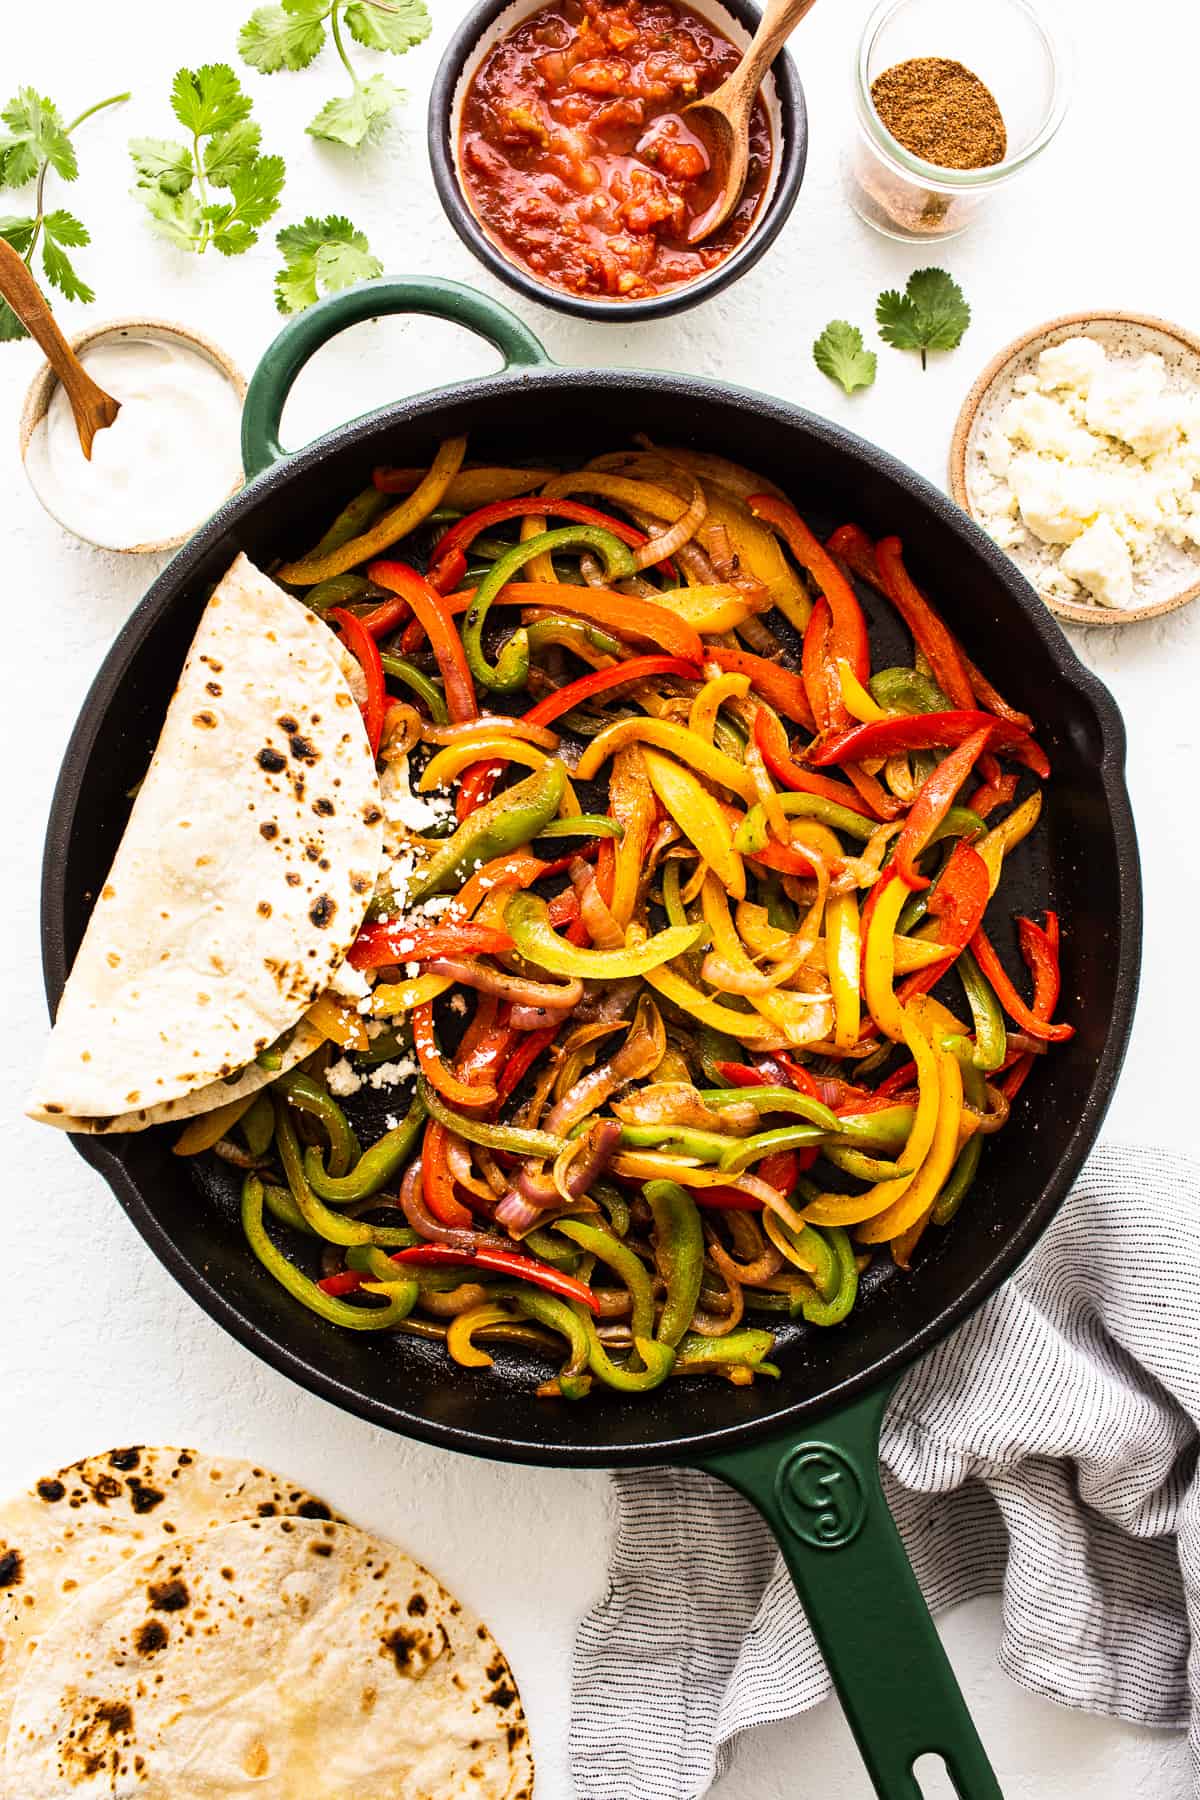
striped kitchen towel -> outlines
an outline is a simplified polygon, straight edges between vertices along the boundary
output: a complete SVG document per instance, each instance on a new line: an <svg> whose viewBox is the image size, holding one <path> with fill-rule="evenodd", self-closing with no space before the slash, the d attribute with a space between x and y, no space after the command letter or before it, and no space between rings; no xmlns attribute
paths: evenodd
<svg viewBox="0 0 1200 1800"><path fill-rule="evenodd" d="M1200 1406L1200 1161L1152 1150L1108 1147L1095 1152L1067 1203L1019 1274L968 1322L905 1377L889 1410L881 1446L888 1497L924 1592L935 1611L988 1591L1004 1595L999 1665L1013 1680L1055 1701L1157 1727L1191 1725L1192 1773L1200 1796L1200 1733L1189 1686L1200 1698L1200 1653L1188 1678L1193 1625L1200 1625L1200 1486L1195 1479ZM616 1474L617 1524L608 1597L580 1624L575 1657L570 1756L579 1800L698 1800L722 1772L727 1748L739 1731L810 1708L830 1690L825 1668L769 1533L747 1503L705 1475L662 1469Z"/></svg>

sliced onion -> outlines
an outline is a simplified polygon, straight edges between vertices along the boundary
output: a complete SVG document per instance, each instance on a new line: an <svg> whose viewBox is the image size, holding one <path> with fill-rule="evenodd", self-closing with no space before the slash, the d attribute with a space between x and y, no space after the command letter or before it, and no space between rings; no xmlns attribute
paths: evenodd
<svg viewBox="0 0 1200 1800"><path fill-rule="evenodd" d="M530 1200L516 1188L508 1189L498 1205L494 1217L496 1223L505 1227L513 1238L521 1238L536 1226L545 1209L544 1205Z"/></svg>
<svg viewBox="0 0 1200 1800"><path fill-rule="evenodd" d="M601 894L591 865L581 858L575 858L569 866L569 877L579 896L581 916L595 946L603 950L622 949L624 945L624 933Z"/></svg>
<svg viewBox="0 0 1200 1800"><path fill-rule="evenodd" d="M800 1232L803 1228L804 1220L776 1189L759 1177L743 1173L727 1184L761 1201L765 1210L778 1215L793 1231Z"/></svg>
<svg viewBox="0 0 1200 1800"><path fill-rule="evenodd" d="M779 1272L784 1260L778 1249L773 1246L765 1246L754 1262L742 1263L733 1260L710 1227L706 1234L709 1238L708 1259L727 1283L761 1285Z"/></svg>
<svg viewBox="0 0 1200 1800"><path fill-rule="evenodd" d="M411 704L396 700L390 700L385 710L384 725L380 749L380 758L387 763L405 758L421 737L423 722L421 716Z"/></svg>
<svg viewBox="0 0 1200 1800"><path fill-rule="evenodd" d="M576 978L563 984L550 984L512 975L471 959L433 958L425 965L428 972L449 977L461 985L471 987L481 992L501 995L511 1003L514 1012L509 1022L517 1029L538 1029L548 1021L544 1016L527 1023L519 1023L516 1016L518 1009L534 1010L543 1015L564 1013L573 1010L583 998L583 982Z"/></svg>
<svg viewBox="0 0 1200 1800"><path fill-rule="evenodd" d="M552 1109L546 1118L544 1128L553 1134L564 1135L603 1104L615 1090L625 1082L642 1078L657 1066L665 1046L665 1031L656 1007L643 996L628 1037L610 1061L599 1065L580 1080Z"/></svg>
<svg viewBox="0 0 1200 1800"><path fill-rule="evenodd" d="M556 1158L552 1171L553 1185L562 1199L570 1203L578 1201L587 1194L593 1183L610 1164L620 1142L621 1129L615 1120L596 1119L581 1136L570 1143Z"/></svg>
<svg viewBox="0 0 1200 1800"><path fill-rule="evenodd" d="M729 1312L720 1314L698 1310L694 1314L689 1328L699 1335L714 1338L727 1336L740 1324L744 1314L744 1296L740 1281L724 1277L730 1302Z"/></svg>
<svg viewBox="0 0 1200 1800"><path fill-rule="evenodd" d="M454 1133L446 1133L445 1147L448 1166L454 1179L459 1185L484 1202L490 1208L494 1201L492 1189L475 1172L471 1148Z"/></svg>
<svg viewBox="0 0 1200 1800"><path fill-rule="evenodd" d="M424 1202L421 1164L415 1161L406 1172L400 1188L400 1205L411 1228L423 1239L449 1245L472 1252L481 1247L503 1249L508 1247L503 1239L495 1235L441 1224L429 1211Z"/></svg>
<svg viewBox="0 0 1200 1800"><path fill-rule="evenodd" d="M749 1102L735 1104L716 1110L706 1105L694 1085L685 1082L663 1081L639 1089L624 1099L613 1103L612 1111L624 1122L644 1124L680 1124L736 1136L750 1135L759 1129L761 1123L757 1109Z"/></svg>
<svg viewBox="0 0 1200 1800"><path fill-rule="evenodd" d="M686 512L666 530L650 538L648 542L634 552L634 566L639 571L672 557L693 539L707 515L707 501L700 483L694 476L687 476L691 486L691 495Z"/></svg>

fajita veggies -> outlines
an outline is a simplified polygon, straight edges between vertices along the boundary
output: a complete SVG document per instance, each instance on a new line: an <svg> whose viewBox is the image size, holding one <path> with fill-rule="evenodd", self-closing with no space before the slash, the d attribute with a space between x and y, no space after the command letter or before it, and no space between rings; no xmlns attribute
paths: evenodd
<svg viewBox="0 0 1200 1800"><path fill-rule="evenodd" d="M382 812L374 758L337 641L324 623L239 556L207 604L168 711L161 736L73 966L28 1109L34 1118L78 1132L128 1131L209 1111L247 1096L313 1051L322 1040L303 1017L337 971L361 927L380 865Z"/></svg>
<svg viewBox="0 0 1200 1800"><path fill-rule="evenodd" d="M533 1771L522 1706L511 1670L487 1628L404 1551L333 1517L322 1501L258 1467L181 1450L130 1446L50 1474L0 1509L0 1743L0 1794L20 1800L117 1796L149 1800L278 1794L316 1800L531 1800Z"/></svg>

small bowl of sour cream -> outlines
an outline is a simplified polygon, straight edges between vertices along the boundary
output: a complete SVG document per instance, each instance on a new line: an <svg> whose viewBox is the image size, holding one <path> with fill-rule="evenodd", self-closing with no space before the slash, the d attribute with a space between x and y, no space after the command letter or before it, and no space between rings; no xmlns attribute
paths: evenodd
<svg viewBox="0 0 1200 1800"><path fill-rule="evenodd" d="M20 450L27 477L43 507L69 532L96 547L122 552L147 553L176 549L241 484L240 417L247 383L223 350L189 328L158 320L127 319L91 328L71 340L71 347L91 377L121 404L114 424L96 433L90 462L83 457L68 397L48 363L42 367L28 390L20 425Z"/></svg>

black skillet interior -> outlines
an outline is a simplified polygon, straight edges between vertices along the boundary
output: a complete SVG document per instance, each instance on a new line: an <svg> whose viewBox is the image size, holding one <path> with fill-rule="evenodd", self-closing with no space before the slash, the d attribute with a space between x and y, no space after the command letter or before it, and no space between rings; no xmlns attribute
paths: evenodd
<svg viewBox="0 0 1200 1800"><path fill-rule="evenodd" d="M1064 1010L1078 1034L1040 1062L1018 1103L1012 1125L988 1144L976 1188L951 1229L928 1234L913 1273L883 1280L845 1326L784 1344L781 1379L738 1390L711 1378L693 1378L631 1400L602 1393L575 1407L536 1399L527 1360L500 1350L492 1372L454 1368L436 1345L338 1332L296 1305L249 1256L227 1196L201 1195L165 1131L77 1145L107 1178L140 1232L190 1293L237 1338L302 1384L372 1421L454 1448L518 1460L605 1464L651 1462L789 1426L865 1389L904 1365L974 1307L1016 1266L1060 1203L1099 1129L1124 1053L1137 988L1141 908L1136 841L1122 778L1123 730L1115 707L1007 560L934 489L880 452L821 420L755 394L677 377L549 371L490 380L404 404L335 432L270 472L222 510L166 569L118 639L88 699L65 760L48 832L43 915L47 989L54 1004L128 812L127 792L143 773L206 594L239 549L261 564L305 548L378 462L427 463L440 437L469 431L473 458L512 461L576 460L627 443L634 429L739 459L780 484L822 532L847 518L904 539L909 563L973 656L1011 700L1034 715L1054 766L1041 827L1013 859L989 926L1014 971L1019 969L1009 915L1057 907L1064 928ZM909 660L912 645L869 590L862 593L878 658Z"/></svg>

